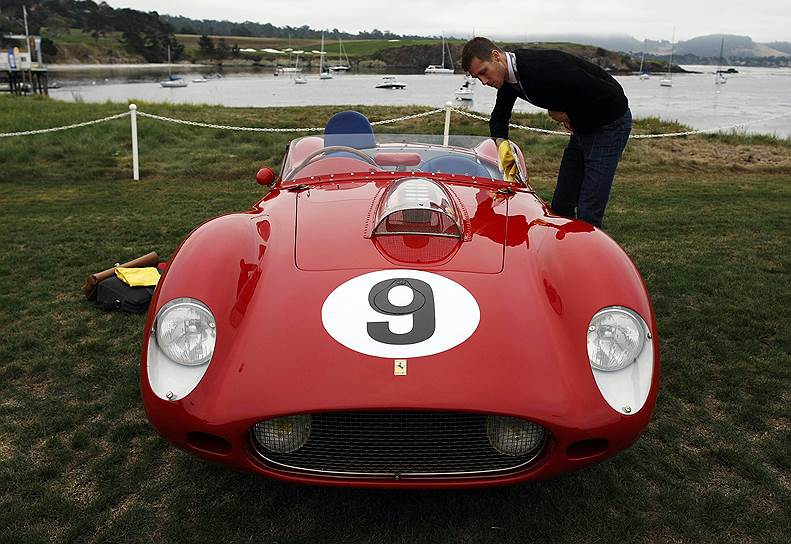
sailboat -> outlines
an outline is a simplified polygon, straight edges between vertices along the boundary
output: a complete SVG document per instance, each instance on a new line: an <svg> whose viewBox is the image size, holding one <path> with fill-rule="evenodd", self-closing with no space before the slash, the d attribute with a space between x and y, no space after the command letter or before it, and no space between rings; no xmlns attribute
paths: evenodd
<svg viewBox="0 0 791 544"><path fill-rule="evenodd" d="M276 70L281 73L297 73L301 72L301 68L298 67L298 58L297 61L297 67L291 66L280 67ZM283 53L288 53L289 56L287 61L290 65L292 54L296 53L291 46L291 36L289 33L288 40L288 44L289 46L281 51ZM298 54L304 51L299 51Z"/></svg>
<svg viewBox="0 0 791 544"><path fill-rule="evenodd" d="M648 39L644 40L644 44L639 71L639 80L645 80L650 79L650 75L643 71L645 56L646 49L647 45L647 40Z"/></svg>
<svg viewBox="0 0 791 544"><path fill-rule="evenodd" d="M324 31L322 31L321 40L321 48L319 53L320 57L319 78L322 80L333 79L333 75L325 68L324 63L325 52L324 47Z"/></svg>
<svg viewBox="0 0 791 544"><path fill-rule="evenodd" d="M451 68L445 68L445 54L446 44L443 33L442 38L442 62L441 66L429 65L424 71L425 74L453 74L454 72L452 56L450 60L451 64ZM448 47L448 53L450 57L450 51Z"/></svg>
<svg viewBox="0 0 791 544"><path fill-rule="evenodd" d="M666 77L660 80L660 86L668 87L672 87L672 63L674 50L675 32L675 27L673 31L673 36L671 40L671 51L670 58L668 64L668 69Z"/></svg>
<svg viewBox="0 0 791 544"><path fill-rule="evenodd" d="M344 72L350 70L349 60L342 42L342 40L339 35L338 39L339 43L339 57L338 64L334 65L329 68L330 71L342 71Z"/></svg>
<svg viewBox="0 0 791 544"><path fill-rule="evenodd" d="M721 46L718 60L717 69L715 73L715 85L721 85L727 83L727 77L721 69L721 64L723 59L724 39L724 34L721 40Z"/></svg>
<svg viewBox="0 0 791 544"><path fill-rule="evenodd" d="M171 50L169 44L167 48L168 68L168 79L166 80L160 81L160 85L165 88L179 88L188 86L188 82L181 76L176 75L174 76L171 72Z"/></svg>
<svg viewBox="0 0 791 544"><path fill-rule="evenodd" d="M293 51L296 55L295 70L296 75L294 78L294 84L306 84L307 80L304 75L301 74L301 69L299 66L299 55L305 52L303 50Z"/></svg>

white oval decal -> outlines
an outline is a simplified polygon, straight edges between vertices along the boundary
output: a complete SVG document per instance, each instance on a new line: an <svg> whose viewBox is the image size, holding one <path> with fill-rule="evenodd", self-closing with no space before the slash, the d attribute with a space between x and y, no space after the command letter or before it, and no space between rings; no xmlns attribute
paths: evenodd
<svg viewBox="0 0 791 544"><path fill-rule="evenodd" d="M433 355L455 347L469 338L477 328L480 320L479 306L473 296L461 285L441 275L415 270L383 270L355 277L338 286L327 298L322 307L322 321L326 330L336 341L355 351L373 356L388 358L406 358Z"/></svg>

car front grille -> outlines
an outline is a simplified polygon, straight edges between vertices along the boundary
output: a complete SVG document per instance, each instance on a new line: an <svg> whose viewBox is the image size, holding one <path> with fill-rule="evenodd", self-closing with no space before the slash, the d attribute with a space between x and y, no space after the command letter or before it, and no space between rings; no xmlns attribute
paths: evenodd
<svg viewBox="0 0 791 544"><path fill-rule="evenodd" d="M317 412L310 416L309 437L302 447L288 453L271 451L264 443L267 437L254 427L250 431L251 441L256 453L268 465L280 471L320 473L326 476L351 477L378 477L382 478L492 476L524 468L539 456L547 442L549 432L538 424L512 418L493 418L484 414L457 412L420 411ZM520 422L527 430L517 440L529 440L529 451L522 451L517 455L502 454L502 441L498 452L488 438L502 419Z"/></svg>

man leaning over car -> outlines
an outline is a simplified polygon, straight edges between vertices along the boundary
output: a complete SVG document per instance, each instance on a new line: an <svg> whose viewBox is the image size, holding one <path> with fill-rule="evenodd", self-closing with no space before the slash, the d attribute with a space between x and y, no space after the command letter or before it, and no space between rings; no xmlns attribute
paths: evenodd
<svg viewBox="0 0 791 544"><path fill-rule="evenodd" d="M490 134L499 145L509 137L508 126L515 100L520 98L547 110L550 116L572 134L563 154L551 207L559 215L580 218L600 228L617 166L630 134L632 121L627 99L620 84L601 68L585 60L561 51L546 49L519 49L506 53L488 39L477 36L465 44L462 55L462 68L484 84L498 89L496 102L490 118Z"/></svg>

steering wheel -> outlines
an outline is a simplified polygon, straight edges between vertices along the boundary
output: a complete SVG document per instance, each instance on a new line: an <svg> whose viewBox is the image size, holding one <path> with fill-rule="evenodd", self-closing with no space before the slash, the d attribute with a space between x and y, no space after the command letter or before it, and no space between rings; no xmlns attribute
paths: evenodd
<svg viewBox="0 0 791 544"><path fill-rule="evenodd" d="M291 170L285 178L293 178L297 173L303 169L315 159L320 156L329 153L344 151L342 152L350 152L369 164L378 168L378 166L373 158L358 149L349 146L339 145L327 146L310 153L302 162Z"/></svg>

